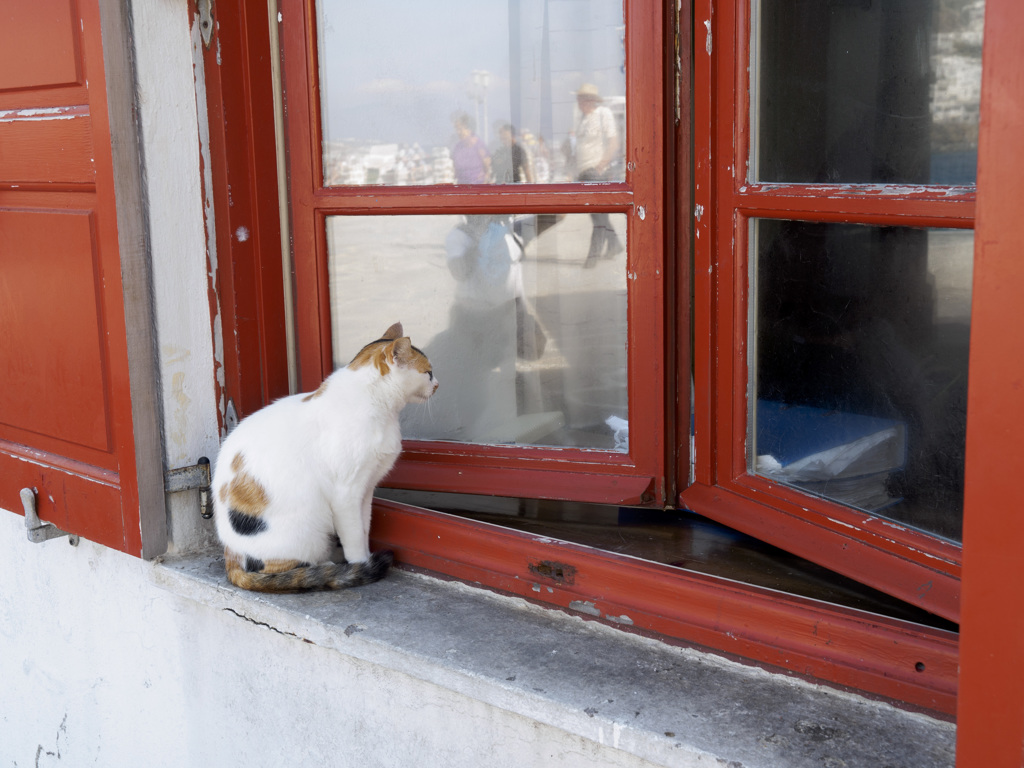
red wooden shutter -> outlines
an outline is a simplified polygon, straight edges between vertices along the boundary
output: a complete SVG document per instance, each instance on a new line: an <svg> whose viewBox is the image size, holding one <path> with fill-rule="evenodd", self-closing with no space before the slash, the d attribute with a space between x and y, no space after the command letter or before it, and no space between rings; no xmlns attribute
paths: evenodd
<svg viewBox="0 0 1024 768"><path fill-rule="evenodd" d="M5 3L0 15L0 388L0 507L21 511L20 489L35 488L40 518L58 527L128 553L153 555L166 545L163 528L149 529L143 544L129 365L129 353L124 290L104 54L100 4L96 1L47 0L30 4ZM156 520L164 520L162 497L151 494L160 490L160 461L145 463L147 501L156 500ZM131 93L130 69L122 68L114 92ZM130 48L118 39L107 46L123 57ZM119 12L104 8L103 23L120 22ZM154 425L158 404L153 397L146 405ZM146 344L149 323L132 331ZM125 125L132 125L129 101L121 108ZM138 175L137 158L129 167ZM139 236L138 253L145 253Z"/></svg>

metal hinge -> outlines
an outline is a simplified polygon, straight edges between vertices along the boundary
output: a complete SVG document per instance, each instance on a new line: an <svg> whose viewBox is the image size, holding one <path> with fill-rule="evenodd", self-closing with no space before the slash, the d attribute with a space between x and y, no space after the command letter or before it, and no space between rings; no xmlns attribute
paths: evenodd
<svg viewBox="0 0 1024 768"><path fill-rule="evenodd" d="M209 519L213 516L212 499L210 491L211 482L210 460L206 457L200 457L195 465L168 470L165 474L165 492L170 493L199 489L200 512L204 519Z"/></svg>
<svg viewBox="0 0 1024 768"><path fill-rule="evenodd" d="M50 523L42 521L38 516L36 494L36 488L22 488L20 493L25 515L25 523L27 530L27 536L30 542L41 543L54 538L69 536L69 543L76 547L80 540L78 536L62 530Z"/></svg>
<svg viewBox="0 0 1024 768"><path fill-rule="evenodd" d="M198 0L197 5L200 27L200 32L203 42L205 48L209 49L214 27L213 10L213 0Z"/></svg>

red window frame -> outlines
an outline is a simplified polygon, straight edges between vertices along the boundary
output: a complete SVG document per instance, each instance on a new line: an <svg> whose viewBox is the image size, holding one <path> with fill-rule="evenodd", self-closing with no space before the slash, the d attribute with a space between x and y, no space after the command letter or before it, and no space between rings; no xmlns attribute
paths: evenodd
<svg viewBox="0 0 1024 768"><path fill-rule="evenodd" d="M746 171L751 138L749 124L750 0L695 0L695 19L708 44L695 55L695 95L696 209L694 269L695 374L695 482L680 494L679 504L953 621L959 621L961 548L956 544L792 490L746 472L747 384L748 221L757 217L924 227L970 228L974 222L975 188L857 185L768 184L747 182Z"/></svg>
<svg viewBox="0 0 1024 768"><path fill-rule="evenodd" d="M958 639L951 633L562 542L392 502L376 503L372 544L393 549L400 565L469 581L633 631L712 650L879 695L949 716L955 711ZM691 218L709 170L711 142L699 145L691 159L691 117L709 119L710 92L699 87L689 99L691 75L701 78L705 30L698 19L699 40L693 34L689 9L667 0L648 18L629 17L643 26L643 45L660 49L658 76L665 92L650 91L651 107L664 108L665 165L653 173L666 198L663 210L664 283L669 296L690 297L690 222L707 226L708 216ZM265 14L248 13L242 1L217 3L213 51L218 43L238 52L235 56L206 55L207 97L217 144L211 139L215 190L231 188L234 207L242 189L250 200L277 192L274 155L254 149L268 134L271 83L261 42L267 38ZM273 324L283 315L283 303L271 292L240 290L224 296L234 272L279 273L281 254L269 236L260 248L241 250L230 234L240 224L273 230L278 215L271 205L250 207L252 221L233 215L225 197L217 200L217 233L228 249L219 251L219 278L226 333L248 337L238 343L265 349L265 359L250 355L226 362L227 392L257 392L257 382L282 380L287 357ZM677 384L664 395L665 421L673 424L660 447L667 466L665 494L670 503L676 496L673 474L684 480L688 475L690 314L684 297L657 316L666 343L651 347ZM345 212L366 214L370 195L381 196L400 213L424 213L427 209L385 188L351 191ZM454 192L450 206L471 212L504 211L515 205L537 207L516 190L502 198L475 202ZM490 480L505 483L509 465L485 455L474 471L476 486L459 485L460 490L491 489ZM330 369L329 355L317 343L315 355L302 357L307 382ZM541 190L544 211L572 210L571 191ZM253 90L243 109L229 109L241 87ZM305 317L308 328L321 329L323 305ZM621 186L610 190L606 198L618 206L628 199ZM694 332L707 332L711 317L695 317ZM318 192L309 181L303 193L313 200L334 194ZM295 248L325 249L324 242L296 242ZM284 6L280 28L284 30L294 4ZM435 470L450 473L455 465L439 463ZM302 40L305 62L310 61L308 41ZM312 128L308 118L300 130L308 137ZM691 167L696 181L694 198L690 183ZM261 394L267 401L275 395L270 388ZM691 57L691 42L696 39L696 56Z"/></svg>
<svg viewBox="0 0 1024 768"><path fill-rule="evenodd" d="M288 148L294 263L298 311L296 325L299 354L299 389L312 390L333 370L327 267L326 217L336 215L403 215L457 213L559 213L603 211L628 215L628 322L629 417L635 433L649 435L650 439L632 441L628 454L607 451L513 446L486 446L407 440L404 453L385 482L389 487L518 496L528 487L533 497L613 504L660 505L666 501L666 401L665 336L663 325L665 194L662 175L636 169L665 168L661 52L636 42L662 35L662 10L658 0L631 0L625 4L627 32L627 166L625 182L604 185L517 185L514 192L503 186L381 187L330 187L322 185L321 127L314 0L283 0L281 31L284 66L284 89L288 107Z"/></svg>
<svg viewBox="0 0 1024 768"><path fill-rule="evenodd" d="M1024 647L1024 561L1019 550L1024 537L1024 518L1019 511L1020 469L1024 453L1019 433L1024 422L1024 354L1024 262L1021 258L1024 228L1021 210L1024 155L1019 148L1024 109L1020 94L1024 57L1018 32L1024 25L1024 5L1016 0L986 0L978 171L978 214L975 247L975 272L969 380L964 535L964 580L957 741L957 766L1020 766L1024 761Z"/></svg>
<svg viewBox="0 0 1024 768"><path fill-rule="evenodd" d="M215 211L214 247L218 269L209 297L213 317L220 316L224 343L224 380L222 392L240 417L289 393L287 343L278 182L277 143L275 135L274 74L270 53L272 49L268 9L260 4L237 2L216 5L214 32L202 46L206 117L209 127L210 196L203 214ZM250 234L243 239L236 236L240 227Z"/></svg>

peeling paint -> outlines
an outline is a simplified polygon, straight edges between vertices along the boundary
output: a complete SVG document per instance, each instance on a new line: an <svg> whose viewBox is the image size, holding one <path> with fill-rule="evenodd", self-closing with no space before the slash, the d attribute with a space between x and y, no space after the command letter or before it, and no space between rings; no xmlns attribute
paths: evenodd
<svg viewBox="0 0 1024 768"><path fill-rule="evenodd" d="M596 617L601 617L601 612L596 607L594 603L587 601L577 601L579 600L570 602L569 607L570 609Z"/></svg>
<svg viewBox="0 0 1024 768"><path fill-rule="evenodd" d="M712 53L713 47L712 41L712 37L711 20L704 20L704 24L707 30L706 43L706 50L709 57Z"/></svg>
<svg viewBox="0 0 1024 768"><path fill-rule="evenodd" d="M529 571L536 575L570 585L574 583L576 574L576 569L574 566L554 561L547 560L529 564Z"/></svg>
<svg viewBox="0 0 1024 768"><path fill-rule="evenodd" d="M627 615L614 616L606 613L605 618L608 620L620 624L632 626L634 623L632 619Z"/></svg>
<svg viewBox="0 0 1024 768"><path fill-rule="evenodd" d="M905 527L884 519L879 521L883 525L894 529L905 533L908 529Z"/></svg>
<svg viewBox="0 0 1024 768"><path fill-rule="evenodd" d="M216 279L218 260L209 124L207 109L205 74L203 63L203 49L200 14L194 13L191 31L194 80L195 84L202 181L203 206L208 260L208 289L211 307L211 330L214 349L214 366L218 392L218 404L221 438L227 434L224 392L225 383L224 366L225 361L222 316L220 297L216 290ZM248 237L248 229L239 226L235 236L242 232ZM219 37L217 58L219 63Z"/></svg>
<svg viewBox="0 0 1024 768"><path fill-rule="evenodd" d="M856 526L837 520L833 518L827 518L829 522L844 527L848 528L852 530L857 530Z"/></svg>
<svg viewBox="0 0 1024 768"><path fill-rule="evenodd" d="M859 197L884 197L911 198L923 197L932 198L939 197L944 198L973 196L975 189L969 186L956 186L941 188L917 185L881 184L875 183L824 185L786 184L772 184L768 183L742 187L741 191L752 193L772 193L785 197L801 198L812 195L816 197L836 195L847 195Z"/></svg>
<svg viewBox="0 0 1024 768"><path fill-rule="evenodd" d="M96 474L89 474L75 471L67 464L62 464L61 473L83 480L115 488L120 486L120 479L115 472L104 470L97 470ZM31 453L40 455L40 459L35 459L29 456L11 453L10 457L22 462L46 469L52 469L52 460L47 461L42 458L42 452L31 449L26 449ZM53 496L48 496L51 503L55 503Z"/></svg>
<svg viewBox="0 0 1024 768"><path fill-rule="evenodd" d="M48 120L66 120L89 116L89 108L85 105L79 106L10 110L0 111L0 122L12 122L23 120L43 121Z"/></svg>

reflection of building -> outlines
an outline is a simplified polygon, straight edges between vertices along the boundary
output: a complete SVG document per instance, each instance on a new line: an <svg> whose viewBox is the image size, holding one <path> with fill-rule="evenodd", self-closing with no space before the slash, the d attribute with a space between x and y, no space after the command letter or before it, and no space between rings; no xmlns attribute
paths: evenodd
<svg viewBox="0 0 1024 768"><path fill-rule="evenodd" d="M933 183L969 184L974 182L974 152L978 134L981 73L981 54L984 8L984 0L947 0L939 14L931 61L933 77L930 94L932 116L931 137L932 165L931 174Z"/></svg>
<svg viewBox="0 0 1024 768"><path fill-rule="evenodd" d="M426 152L416 143L411 145L393 144L377 144L349 140L325 143L324 161L324 179L327 186L380 184L385 185L438 184L453 183L454 173L449 151L446 147L435 147Z"/></svg>

